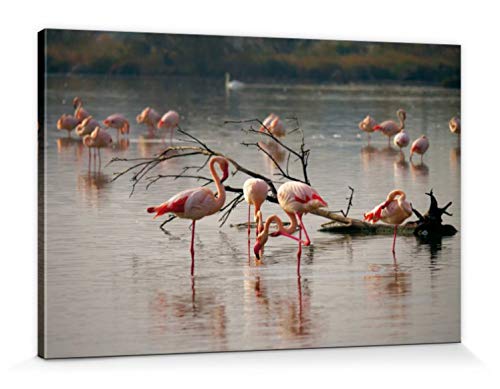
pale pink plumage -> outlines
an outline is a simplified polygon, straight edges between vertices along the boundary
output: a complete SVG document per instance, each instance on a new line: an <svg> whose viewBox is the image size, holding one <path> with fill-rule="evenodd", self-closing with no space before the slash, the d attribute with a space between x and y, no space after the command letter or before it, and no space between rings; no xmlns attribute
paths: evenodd
<svg viewBox="0 0 500 389"><path fill-rule="evenodd" d="M138 116L137 114L136 120L138 124L145 124L148 128L148 129L152 135L161 118L161 115L151 107L146 107Z"/></svg>
<svg viewBox="0 0 500 389"><path fill-rule="evenodd" d="M260 127L260 131L262 132L266 131L266 128L275 136L279 138L283 137L287 134L286 133L285 127L283 122L278 115L272 113L265 118L263 122L263 126Z"/></svg>
<svg viewBox="0 0 500 389"><path fill-rule="evenodd" d="M413 211L410 203L406 199L406 195L404 191L398 189L390 192L385 201L380 204L370 211L364 214L364 220L373 223L380 221L380 220L384 222L395 226L393 244L392 248L393 254L395 251L395 244L397 232L397 227L412 215Z"/></svg>
<svg viewBox="0 0 500 389"><path fill-rule="evenodd" d="M300 263L302 248L302 244L308 246L311 242L302 220L303 215L319 208L329 206L321 197L317 191L308 185L302 182L290 181L280 186L277 193L278 201L281 207L291 219L297 218L300 227L298 240L299 244L297 255L297 272L300 276ZM262 249L262 243L258 239L254 248L255 255L259 258L259 253ZM306 240L302 242L302 229L304 232Z"/></svg>
<svg viewBox="0 0 500 389"><path fill-rule="evenodd" d="M403 129L404 129L406 117L406 112L402 109L397 110L397 115L399 119L399 124L392 120L388 120L381 123L373 127L374 130L382 132L384 135L388 137L389 141L391 137L395 135Z"/></svg>
<svg viewBox="0 0 500 389"><path fill-rule="evenodd" d="M57 129L60 130L64 130L68 131L68 135L69 137L71 132L78 124L78 119L75 117L71 115L64 114L58 119L57 124Z"/></svg>
<svg viewBox="0 0 500 389"><path fill-rule="evenodd" d="M367 115L359 124L359 129L369 134L375 131L374 128L377 124L375 120L369 115Z"/></svg>
<svg viewBox="0 0 500 389"><path fill-rule="evenodd" d="M82 122L78 124L75 131L78 136L82 137L90 134L94 131L96 127L100 127L100 123L91 116L87 116Z"/></svg>
<svg viewBox="0 0 500 389"><path fill-rule="evenodd" d="M410 160L411 160L414 153L422 155L421 156L421 160L423 159L423 155L425 154L429 147L429 142L428 138L424 135L419 138L415 140L412 144L410 151Z"/></svg>
<svg viewBox="0 0 500 389"><path fill-rule="evenodd" d="M192 229L191 252L192 261L191 268L191 276L194 272L194 240L195 222L200 219L218 212L225 203L226 195L225 189L222 183L229 175L229 166L228 162L225 158L217 156L211 158L209 165L210 171L217 189L217 198L209 188L205 187L192 188L181 192L177 194L158 206L148 208L147 213L156 213L155 218L167 213L172 213L181 218L192 220ZM216 162L224 173L221 179L215 170Z"/></svg>
<svg viewBox="0 0 500 389"><path fill-rule="evenodd" d="M90 115L83 107L83 102L81 98L77 96L73 99L73 106L75 110L74 116L78 119L79 122L81 122Z"/></svg>
<svg viewBox="0 0 500 389"><path fill-rule="evenodd" d="M172 143L173 134L174 130L179 124L180 119L179 115L176 111L172 110L170 110L162 116L157 125L158 129L165 128L165 129L170 131L170 143Z"/></svg>
<svg viewBox="0 0 500 389"><path fill-rule="evenodd" d="M407 147L410 141L409 135L403 130L401 130L394 138L394 144L401 149L402 148Z"/></svg>
<svg viewBox="0 0 500 389"><path fill-rule="evenodd" d="M123 115L119 114L113 114L109 116L103 121L103 122L106 127L109 128L115 128L117 131L117 137L119 137L119 134L128 134L130 131L130 126L128 121Z"/></svg>
<svg viewBox="0 0 500 389"><path fill-rule="evenodd" d="M113 142L112 137L104 130L98 127L96 127L91 133L84 136L82 140L84 145L89 148L89 169L90 171L91 159L91 148L94 153L94 167L95 165L96 153L99 160L99 169L100 171L101 161L100 149L103 148L110 147Z"/></svg>
<svg viewBox="0 0 500 389"><path fill-rule="evenodd" d="M248 247L250 247L250 220L251 206L254 205L254 219L257 223L256 233L258 234L261 230L262 226L262 218L257 219L257 215L260 210L262 205L265 201L269 190L269 186L264 180L256 178L249 178L244 182L243 189L244 198L248 205L248 226L247 230L248 234Z"/></svg>

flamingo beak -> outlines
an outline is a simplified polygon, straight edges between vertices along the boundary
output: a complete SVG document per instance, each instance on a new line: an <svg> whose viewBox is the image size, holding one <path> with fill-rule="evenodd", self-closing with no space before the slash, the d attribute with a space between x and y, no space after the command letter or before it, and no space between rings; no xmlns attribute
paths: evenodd
<svg viewBox="0 0 500 389"><path fill-rule="evenodd" d="M261 258L260 254L262 246L261 245L259 241L257 241L254 246L254 253L257 260L260 260Z"/></svg>

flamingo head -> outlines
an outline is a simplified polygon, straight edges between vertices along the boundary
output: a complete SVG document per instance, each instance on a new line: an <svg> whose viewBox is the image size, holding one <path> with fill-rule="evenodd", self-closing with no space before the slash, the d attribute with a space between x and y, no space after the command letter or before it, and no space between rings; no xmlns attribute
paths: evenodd
<svg viewBox="0 0 500 389"><path fill-rule="evenodd" d="M268 234L264 231L257 236L256 242L254 246L254 253L257 260L260 260L262 256L264 247L267 242L268 238Z"/></svg>
<svg viewBox="0 0 500 389"><path fill-rule="evenodd" d="M80 97L76 96L73 100L73 106L75 109L81 105L82 105L82 101Z"/></svg>
<svg viewBox="0 0 500 389"><path fill-rule="evenodd" d="M398 119L399 118L403 121L407 120L406 119L406 113L404 109L400 109L397 112Z"/></svg>
<svg viewBox="0 0 500 389"><path fill-rule="evenodd" d="M229 164L227 160L225 159L224 159L220 162L219 163L220 167L223 173L223 175L221 179L221 182L224 182L229 176Z"/></svg>

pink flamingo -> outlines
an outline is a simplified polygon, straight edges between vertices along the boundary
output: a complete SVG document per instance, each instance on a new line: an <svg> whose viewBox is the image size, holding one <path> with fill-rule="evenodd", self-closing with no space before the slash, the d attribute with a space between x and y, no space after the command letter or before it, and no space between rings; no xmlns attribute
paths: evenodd
<svg viewBox="0 0 500 389"><path fill-rule="evenodd" d="M78 119L79 122L83 121L86 117L90 116L90 115L83 107L83 102L81 98L77 96L73 99L73 106L75 110L74 116Z"/></svg>
<svg viewBox="0 0 500 389"><path fill-rule="evenodd" d="M375 120L369 115L367 115L358 125L360 129L368 134L368 140L369 138L370 140L371 136L370 134L374 132L374 127L378 125L377 124Z"/></svg>
<svg viewBox="0 0 500 389"><path fill-rule="evenodd" d="M302 220L303 215L307 213L322 207L327 207L328 205L321 197L316 190L306 184L301 182L290 181L280 186L278 190L278 201L281 207L287 214L291 220L297 218L300 226L299 231L297 258L297 273L300 277L300 264L302 249L302 244L309 246L311 242ZM258 240L253 250L257 253L260 251L258 246L259 242ZM304 232L306 240L302 241L302 229Z"/></svg>
<svg viewBox="0 0 500 389"><path fill-rule="evenodd" d="M412 159L412 157L414 153L420 154L421 156L421 162L423 162L423 156L428 149L429 147L429 142L428 138L424 135L419 138L415 140L412 144L410 151L410 162Z"/></svg>
<svg viewBox="0 0 500 389"><path fill-rule="evenodd" d="M222 183L229 177L229 163L224 157L217 156L211 158L209 165L210 171L217 189L217 197L208 187L200 187L186 190L179 193L160 205L147 208L148 213L156 213L155 218L166 213L172 213L181 218L192 220L192 227L191 246L190 250L191 254L191 276L194 276L194 248L195 226L196 221L218 212L225 203L226 195L225 189ZM215 164L218 164L224 175L220 178L215 169Z"/></svg>
<svg viewBox="0 0 500 389"><path fill-rule="evenodd" d="M89 148L89 169L90 171L91 159L91 149L94 149L94 165L95 167L96 151L95 153L96 148L99 162L99 166L98 171L101 167L101 156L100 152L101 148L105 148L111 146L113 142L112 137L104 130L98 127L96 127L91 134L88 134L83 137L83 144Z"/></svg>
<svg viewBox="0 0 500 389"><path fill-rule="evenodd" d="M64 130L68 131L68 137L72 136L71 135L71 131L78 125L78 119L75 117L71 115L64 114L58 119L57 124L57 129L60 130Z"/></svg>
<svg viewBox="0 0 500 389"><path fill-rule="evenodd" d="M406 112L402 109L400 109L396 112L400 122L399 124L392 120L388 120L381 123L373 127L373 131L381 131L384 135L388 137L389 144L391 138L399 132L405 128Z"/></svg>
<svg viewBox="0 0 500 389"><path fill-rule="evenodd" d="M364 220L373 223L375 223L380 220L389 224L394 225L394 235L392 249L393 254L395 254L395 246L398 226L411 216L413 212L411 204L406 199L406 195L404 191L398 189L390 192L387 197L386 200L367 213L364 214Z"/></svg>
<svg viewBox="0 0 500 389"><path fill-rule="evenodd" d="M264 124L260 127L260 131L263 132L267 129L275 136L279 138L285 137L286 133L286 132L284 124L280 118L280 117L273 113L271 113L262 123Z"/></svg>
<svg viewBox="0 0 500 389"><path fill-rule="evenodd" d="M452 133L460 135L461 131L461 123L460 118L459 118L455 116L451 118L449 122L449 128Z"/></svg>
<svg viewBox="0 0 500 389"><path fill-rule="evenodd" d="M257 220L257 214L260 210L262 205L266 199L269 188L268 184L264 180L256 178L249 178L244 182L243 189L244 198L248 205L248 227L247 231L248 235L248 246L250 249L250 224L251 206L254 205L254 219L257 223L256 232L257 236L261 230L262 226L262 219Z"/></svg>
<svg viewBox="0 0 500 389"><path fill-rule="evenodd" d="M170 130L170 143L172 143L174 129L178 126L179 122L179 115L176 111L170 110L162 116L157 125L158 130L159 129L164 128L168 130Z"/></svg>
<svg viewBox="0 0 500 389"><path fill-rule="evenodd" d="M128 134L130 131L130 126L128 121L123 115L119 114L113 114L109 116L103 121L104 125L108 128L115 128L117 131L117 139L119 139L120 132L122 134Z"/></svg>
<svg viewBox="0 0 500 389"><path fill-rule="evenodd" d="M96 127L100 127L100 123L91 116L88 116L82 121L77 126L75 131L78 136L82 137L90 134L94 131Z"/></svg>
<svg viewBox="0 0 500 389"><path fill-rule="evenodd" d="M409 135L403 130L401 130L394 138L394 144L402 150L402 148L407 147L410 141Z"/></svg>
<svg viewBox="0 0 500 389"><path fill-rule="evenodd" d="M138 124L145 124L148 128L149 133L152 137L153 135L157 125L161 118L161 115L151 107L146 107L138 116L137 114L136 120Z"/></svg>

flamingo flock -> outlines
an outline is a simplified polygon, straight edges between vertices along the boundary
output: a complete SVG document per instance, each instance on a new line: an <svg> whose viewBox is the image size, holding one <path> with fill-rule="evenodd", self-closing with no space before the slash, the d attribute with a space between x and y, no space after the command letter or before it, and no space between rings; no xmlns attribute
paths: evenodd
<svg viewBox="0 0 500 389"><path fill-rule="evenodd" d="M261 178L251 177L244 182L242 189L244 199L248 205L247 232L248 252L250 257L252 206L253 208L253 220L256 224L255 241L252 251L258 264L263 258L264 249L270 238L284 237L297 243L297 274L300 278L302 246L310 246L312 242L302 218L307 214L329 205L315 189L306 183L298 181L287 181L278 188L275 198L270 192L270 184ZM231 159L220 156L211 156L208 166L216 190L215 194L208 186L193 188L177 193L161 204L147 208L147 212L155 214L154 219L168 213L191 221L191 275L194 276L195 262L195 229L197 221L215 214L223 208L226 200L226 191L224 183L228 178ZM113 138L106 130L111 128L116 130L116 142L130 133L130 124L123 114L114 113L105 118L102 125L84 107L81 97L75 97L73 101L74 113L61 115L56 124L59 131L67 131L69 138L73 129L89 152L89 171L92 159L95 165L101 166L101 149L111 147L114 143ZM383 202L364 214L364 220L371 223L382 222L394 226L394 235L392 245L392 251L395 255L397 228L412 215L413 211L405 192L399 188L391 191ZM380 132L401 151L410 144L410 137L405 130L406 112L402 108L396 112L399 122L388 120L378 124L372 116L368 115L359 123L359 129L367 133L369 138L374 132ZM136 117L136 123L146 126L149 136L156 136L156 130L162 129L170 133L170 143L181 118L176 111L170 110L161 115L151 107L146 107ZM283 138L286 134L285 125L278 115L271 113L261 123L260 132L267 132L278 138ZM421 161L429 146L429 139L423 134L410 145L410 162L414 154L420 155ZM286 226L281 217L274 213L264 218L262 207L268 199L278 203L290 223ZM449 128L452 133L460 135L460 119L454 116L449 122ZM226 79L226 87L230 89L238 89L237 81L230 81L227 74Z"/></svg>
<svg viewBox="0 0 500 389"><path fill-rule="evenodd" d="M103 125L97 120L84 108L83 101L78 95L73 100L73 107L75 110L73 114L62 114L57 121L56 126L59 131L67 131L68 138L71 138L71 134L73 130L83 143L89 150L89 171L91 168L92 155L95 167L97 158L99 161L98 170L100 170L101 161L100 148L110 148L115 142L119 147L121 144L120 135L127 136L130 132L130 124L124 115L117 113L111 114L102 121ZM150 107L146 107L136 118L137 123L146 125L148 129L150 137L156 136L155 130L164 128L170 131L170 144L173 140L173 131L179 124L180 117L176 111L170 110L162 116ZM116 130L116 140L114 143L111 136L106 130L111 128Z"/></svg>

